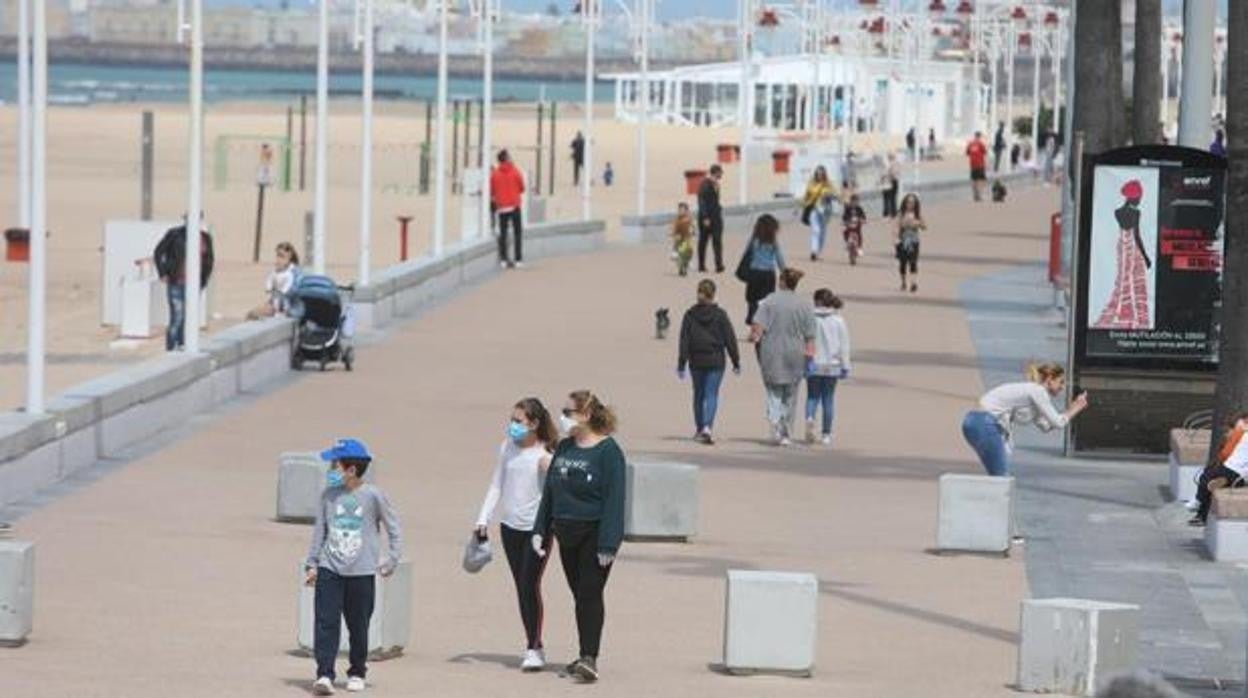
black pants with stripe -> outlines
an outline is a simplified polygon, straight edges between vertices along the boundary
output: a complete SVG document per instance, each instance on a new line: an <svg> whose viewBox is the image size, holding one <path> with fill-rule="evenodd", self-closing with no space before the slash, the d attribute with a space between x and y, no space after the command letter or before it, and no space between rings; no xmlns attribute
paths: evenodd
<svg viewBox="0 0 1248 698"><path fill-rule="evenodd" d="M517 591L520 613L527 639L527 649L542 649L543 602L541 592L541 581L549 555L540 558L534 551L531 544L532 533L511 528L505 524L499 524L504 549ZM548 553L550 549L550 542L546 540L544 544Z"/></svg>

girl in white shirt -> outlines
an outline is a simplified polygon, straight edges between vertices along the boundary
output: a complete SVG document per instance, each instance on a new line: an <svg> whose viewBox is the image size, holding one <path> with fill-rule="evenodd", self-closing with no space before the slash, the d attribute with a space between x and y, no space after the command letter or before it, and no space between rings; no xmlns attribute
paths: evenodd
<svg viewBox="0 0 1248 698"><path fill-rule="evenodd" d="M298 273L299 256L291 242L281 242L276 246L274 267L267 277L265 283L266 302L248 312L247 320L255 320L285 313L288 307L287 297L293 286Z"/></svg>
<svg viewBox="0 0 1248 698"><path fill-rule="evenodd" d="M1058 412L1051 400L1065 390L1065 371L1058 364L1033 364L1027 368L1027 381L1001 385L984 394L979 400L979 409L971 411L965 416L962 426L963 435L967 442L976 452L989 475L1006 476L1010 475L1009 458L1012 447L1012 429L1017 424L1033 423L1043 431L1063 428L1087 407L1088 401L1086 392L1076 397L1065 412Z"/></svg>
<svg viewBox="0 0 1248 698"><path fill-rule="evenodd" d="M558 433L551 415L537 398L526 398L515 404L507 430L507 437L500 449L498 461L476 522L475 533L479 540L486 540L490 521L496 513L500 522L500 535L518 595L521 618L525 629L527 644L521 666L523 671L540 671L545 664L541 635L543 608L540 586L547 556L539 556L529 543L541 499L546 473L551 461L551 450L558 441Z"/></svg>

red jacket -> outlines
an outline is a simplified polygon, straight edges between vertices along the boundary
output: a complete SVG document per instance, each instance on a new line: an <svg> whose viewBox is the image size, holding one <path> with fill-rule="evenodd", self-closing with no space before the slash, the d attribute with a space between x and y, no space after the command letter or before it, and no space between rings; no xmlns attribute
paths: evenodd
<svg viewBox="0 0 1248 698"><path fill-rule="evenodd" d="M492 170L490 181L491 193L491 200L497 210L520 208L522 195L525 191L524 179L520 172L511 162L507 161L500 164Z"/></svg>

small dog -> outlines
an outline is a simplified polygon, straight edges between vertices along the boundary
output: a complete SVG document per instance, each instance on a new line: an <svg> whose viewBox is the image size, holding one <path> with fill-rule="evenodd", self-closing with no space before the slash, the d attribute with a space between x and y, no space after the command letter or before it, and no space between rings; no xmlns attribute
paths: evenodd
<svg viewBox="0 0 1248 698"><path fill-rule="evenodd" d="M663 340L670 326L669 308L659 308L655 313L655 333L656 339Z"/></svg>

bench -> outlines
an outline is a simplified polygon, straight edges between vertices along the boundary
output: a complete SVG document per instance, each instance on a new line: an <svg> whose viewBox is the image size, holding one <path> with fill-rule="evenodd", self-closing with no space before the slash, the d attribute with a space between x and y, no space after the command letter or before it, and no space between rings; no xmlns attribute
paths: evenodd
<svg viewBox="0 0 1248 698"><path fill-rule="evenodd" d="M1177 428L1170 430L1169 480L1170 496L1175 500L1182 502L1192 501L1196 498L1197 480L1207 461L1210 449L1211 433L1210 429L1197 429Z"/></svg>
<svg viewBox="0 0 1248 698"><path fill-rule="evenodd" d="M1248 562L1248 487L1237 489L1221 489L1214 491L1211 510L1205 526L1204 542L1209 554L1216 562Z"/></svg>

